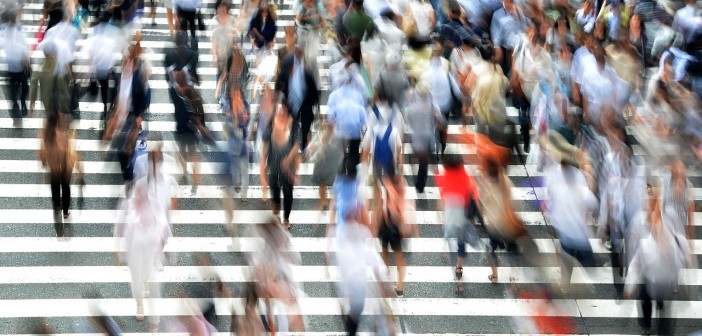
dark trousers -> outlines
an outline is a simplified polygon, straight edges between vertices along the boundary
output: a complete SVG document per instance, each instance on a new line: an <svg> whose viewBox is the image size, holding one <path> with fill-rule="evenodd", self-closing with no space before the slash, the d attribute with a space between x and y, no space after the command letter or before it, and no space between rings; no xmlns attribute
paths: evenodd
<svg viewBox="0 0 702 336"><path fill-rule="evenodd" d="M346 151L344 159L347 165L355 166L360 163L360 149L361 139L348 139L344 141L344 147Z"/></svg>
<svg viewBox="0 0 702 336"><path fill-rule="evenodd" d="M22 71L23 72L8 72L9 86L9 96L12 103L13 112L18 112L21 106L22 112L23 117L26 113L27 107L26 103L27 97L29 90L28 79L26 74Z"/></svg>
<svg viewBox="0 0 702 336"><path fill-rule="evenodd" d="M531 128L530 107L529 101L523 96L514 96L513 99L513 104L515 108L519 111L519 118L520 131L522 138L524 148L524 152L528 153L530 149L530 132Z"/></svg>
<svg viewBox="0 0 702 336"><path fill-rule="evenodd" d="M654 301L648 293L645 285L641 286L640 296L642 308L642 316L641 323L643 328L650 329L652 325L653 301ZM672 321L670 318L663 316L664 312L664 300L656 300L656 305L659 312L658 327L657 334L662 335L670 335L672 331Z"/></svg>
<svg viewBox="0 0 702 336"><path fill-rule="evenodd" d="M186 10L181 8L177 8L177 14L179 19L180 25L179 29L185 31L190 30L191 37L194 39L196 38L196 28L197 30L196 21L196 10Z"/></svg>
<svg viewBox="0 0 702 336"><path fill-rule="evenodd" d="M52 173L50 180L52 198L53 210L62 210L64 214L68 214L70 206L71 195L70 188L70 176L64 172L58 173Z"/></svg>
<svg viewBox="0 0 702 336"><path fill-rule="evenodd" d="M349 311L347 316L348 318L346 322L346 330L349 335L356 335L358 330L359 325L362 314L364 308L366 295L365 296L365 291L363 288L363 293L353 293L349 298Z"/></svg>
<svg viewBox="0 0 702 336"><path fill-rule="evenodd" d="M281 190L283 194L283 220L289 220L290 214L292 209L293 199L293 186L288 183L282 183L282 186L278 181L278 179L270 179L271 184L270 186L271 196L273 203L277 209L280 209L281 201Z"/></svg>
<svg viewBox="0 0 702 336"><path fill-rule="evenodd" d="M301 142L300 147L302 152L305 150L307 146L309 141L308 137L310 136L311 130L312 125L314 120L313 119L311 120L301 120L300 124L301 130L300 128L301 134Z"/></svg>
<svg viewBox="0 0 702 336"><path fill-rule="evenodd" d="M423 192L427 182L428 174L428 168L430 157L428 150L423 152L416 152L415 155L418 161L419 166L418 167L418 171L417 175L415 179L415 187L419 192Z"/></svg>

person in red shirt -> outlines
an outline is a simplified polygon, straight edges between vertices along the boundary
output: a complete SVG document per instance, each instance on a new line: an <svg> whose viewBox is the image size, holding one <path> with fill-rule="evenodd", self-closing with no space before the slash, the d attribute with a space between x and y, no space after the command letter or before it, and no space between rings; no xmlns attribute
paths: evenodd
<svg viewBox="0 0 702 336"><path fill-rule="evenodd" d="M477 204L478 196L478 190L474 178L464 166L464 160L458 155L445 155L443 161L443 171L435 171L435 181L440 190L441 200L437 205L439 211L443 210L443 215L445 238L450 239L456 239L458 243L456 265L457 294L463 294L462 275L462 267L466 252L465 244L469 243L474 246L479 242L476 230L471 221L472 217L466 219L466 211L472 204Z"/></svg>

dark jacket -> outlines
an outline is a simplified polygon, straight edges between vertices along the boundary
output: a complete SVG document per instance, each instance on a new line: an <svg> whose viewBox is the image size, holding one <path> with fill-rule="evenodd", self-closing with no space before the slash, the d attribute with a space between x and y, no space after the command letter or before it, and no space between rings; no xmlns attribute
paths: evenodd
<svg viewBox="0 0 702 336"><path fill-rule="evenodd" d="M275 20L269 15L266 19L265 25L263 25L262 18L258 15L251 19L248 34L249 37L254 38L254 42L258 48L260 48L270 43L274 40L277 30L277 26ZM263 36L263 40L259 39L258 35L254 34L252 31L255 27L262 36Z"/></svg>
<svg viewBox="0 0 702 336"><path fill-rule="evenodd" d="M189 67L189 73L195 82L199 82L199 77L197 74L197 69L199 58L198 53L185 46L180 46L169 50L165 55L164 66L166 70L166 78L170 83L171 79L168 73L168 68L173 65L175 66L175 70L181 71L187 64Z"/></svg>
<svg viewBox="0 0 702 336"><path fill-rule="evenodd" d="M314 107L319 104L320 95L317 89L317 84L312 74L307 70L305 70L305 76L306 86L305 95L299 113L300 120L310 122L314 120ZM284 95L284 101L287 105L287 98L289 93L290 79L293 68L294 60L294 55L290 55L283 61L279 75L276 81L275 87L276 91Z"/></svg>

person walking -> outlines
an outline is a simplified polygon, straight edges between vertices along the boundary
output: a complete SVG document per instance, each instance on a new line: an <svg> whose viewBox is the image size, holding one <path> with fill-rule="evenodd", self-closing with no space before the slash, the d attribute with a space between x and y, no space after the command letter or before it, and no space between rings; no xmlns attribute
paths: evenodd
<svg viewBox="0 0 702 336"><path fill-rule="evenodd" d="M161 166L163 158L158 151L151 151L149 155L149 174L135 182L133 192L125 203L127 212L125 222L120 222L115 228L115 237L124 237L125 247L125 254L117 263L125 261L130 269L132 294L137 304L136 320L142 321L145 315L144 304L144 298L156 299L161 297L160 283L155 280L155 275L158 271L160 261L163 257L163 249L167 241L172 235L171 227L169 223L169 211L176 207L177 185L176 179L163 173ZM150 329L154 333L159 327L159 318L150 305L149 321Z"/></svg>
<svg viewBox="0 0 702 336"><path fill-rule="evenodd" d="M5 8L9 21L1 25L0 29L3 33L0 37L0 43L4 46L5 56L5 61L7 64L7 71L9 82L9 97L12 105L11 110L11 115L15 120L16 126L21 117L27 117L28 111L26 102L29 91L28 80L28 76L31 72L31 66L29 56L29 48L20 20L20 8L18 4L14 4L9 8Z"/></svg>
<svg viewBox="0 0 702 336"><path fill-rule="evenodd" d="M264 136L264 141L260 166L261 183L263 190L264 200L266 199L269 186L272 200L273 215L278 216L281 208L281 190L283 194L283 224L286 229L290 229L290 214L292 210L293 198L293 187L299 179L296 175L300 161L298 156L299 146L299 133L295 133L293 129L294 121L284 107L277 111L271 122L268 134Z"/></svg>
<svg viewBox="0 0 702 336"><path fill-rule="evenodd" d="M177 14L178 30L185 31L190 30L191 37L192 49L197 52L198 48L198 43L196 31L197 29L196 22L199 8L202 6L202 0L172 0L172 8Z"/></svg>
<svg viewBox="0 0 702 336"><path fill-rule="evenodd" d="M38 153L38 158L43 167L48 168L51 188L52 203L53 207L55 228L57 237L64 237L64 233L63 220L68 219L70 215L71 195L70 185L73 175L74 169L78 169L78 179L80 184L84 185L84 179L82 171L80 169L80 157L73 147L70 137L66 128L61 124L59 115L55 113L48 115L46 124L41 134L41 146Z"/></svg>
<svg viewBox="0 0 702 336"><path fill-rule="evenodd" d="M427 183L430 155L434 149L436 144L436 129L438 124L441 120L440 110L426 84L422 83L418 83L408 90L403 100L405 103L404 109L408 125L411 131L411 141L413 153L419 163L418 170L415 180L415 187L418 193L423 193Z"/></svg>

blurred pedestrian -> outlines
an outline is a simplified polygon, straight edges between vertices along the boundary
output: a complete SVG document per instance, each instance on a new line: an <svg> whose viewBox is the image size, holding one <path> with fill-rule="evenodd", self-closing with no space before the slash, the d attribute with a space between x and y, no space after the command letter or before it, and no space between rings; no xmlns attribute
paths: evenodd
<svg viewBox="0 0 702 336"><path fill-rule="evenodd" d="M334 137L333 128L323 121L319 131L312 143L305 151L305 157L310 158L314 165L312 177L312 184L319 186L319 203L318 210L323 211L328 211L327 192L327 187L332 186L338 171L339 171L343 160L343 153L340 141Z"/></svg>
<svg viewBox="0 0 702 336"><path fill-rule="evenodd" d="M41 146L38 153L38 157L43 167L48 167L49 171L54 218L56 233L58 237L64 237L64 229L62 220L68 219L70 215L71 195L70 185L73 175L74 169L78 169L78 181L82 186L84 182L83 172L80 169L80 157L74 148L71 140L71 136L65 125L61 125L59 114L51 114L47 117L45 127L42 132L41 137Z"/></svg>
<svg viewBox="0 0 702 336"><path fill-rule="evenodd" d="M11 7L5 9L3 16L7 15L9 21L0 26L2 33L0 36L0 44L2 44L5 55L5 61L7 65L7 74L9 81L9 92L8 96L11 104L11 110L10 115L17 122L28 115L27 98L29 91L28 81L32 71L29 56L30 49L25 34L22 30L22 26L20 18L21 9L18 4L7 4Z"/></svg>
<svg viewBox="0 0 702 336"><path fill-rule="evenodd" d="M281 208L281 191L283 194L283 224L286 229L290 229L290 218L293 202L293 186L298 183L297 171L300 163L298 154L299 148L298 139L299 135L292 131L294 121L289 113L284 108L278 110L271 122L268 134L264 135L264 142L262 150L262 159L260 165L260 174L264 200L266 199L269 186L272 200L273 215L278 216Z"/></svg>

